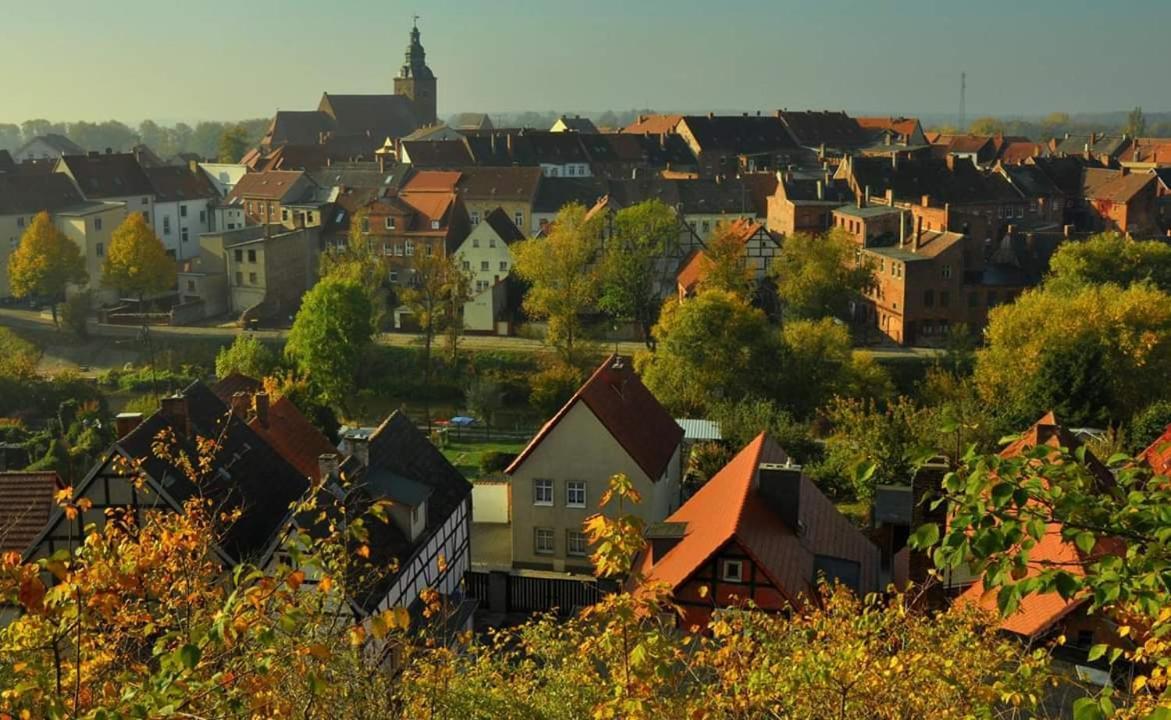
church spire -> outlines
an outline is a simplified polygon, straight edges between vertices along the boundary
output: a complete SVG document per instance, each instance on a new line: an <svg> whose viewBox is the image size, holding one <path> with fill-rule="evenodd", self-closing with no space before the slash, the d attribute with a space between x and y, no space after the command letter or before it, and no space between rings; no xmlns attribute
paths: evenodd
<svg viewBox="0 0 1171 720"><path fill-rule="evenodd" d="M420 40L420 33L417 23L419 16L414 14L412 28L410 32L410 41L405 54L405 61L400 72L400 78L433 78L432 72L426 64L426 54Z"/></svg>

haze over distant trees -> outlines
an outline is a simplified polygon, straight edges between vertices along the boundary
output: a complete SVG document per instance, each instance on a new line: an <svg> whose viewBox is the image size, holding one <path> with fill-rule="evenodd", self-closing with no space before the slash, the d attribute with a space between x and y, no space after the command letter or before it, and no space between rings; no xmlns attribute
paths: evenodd
<svg viewBox="0 0 1171 720"><path fill-rule="evenodd" d="M56 122L38 117L18 124L0 122L0 150L14 151L33 138L50 133L63 135L87 150L102 151L108 148L114 151L125 151L140 143L147 145L161 157L166 158L182 153L193 153L205 158L216 158L220 153L220 139L226 132L241 128L248 147L258 144L270 120L262 118L239 121L204 121L191 125L180 122L170 126L162 125L151 120L143 120L136 128L115 120L98 123L81 121L77 122Z"/></svg>

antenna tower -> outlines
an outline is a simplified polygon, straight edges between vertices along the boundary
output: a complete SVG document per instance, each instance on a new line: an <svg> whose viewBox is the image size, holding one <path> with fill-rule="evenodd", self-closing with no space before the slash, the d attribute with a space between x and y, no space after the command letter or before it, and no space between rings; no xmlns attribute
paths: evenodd
<svg viewBox="0 0 1171 720"><path fill-rule="evenodd" d="M958 123L958 132L963 133L967 131L966 118L966 72L961 72L961 86L959 110Z"/></svg>

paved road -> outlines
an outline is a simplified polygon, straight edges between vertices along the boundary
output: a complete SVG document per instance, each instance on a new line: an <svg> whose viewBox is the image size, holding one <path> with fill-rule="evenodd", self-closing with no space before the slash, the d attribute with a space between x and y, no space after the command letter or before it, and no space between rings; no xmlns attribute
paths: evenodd
<svg viewBox="0 0 1171 720"><path fill-rule="evenodd" d="M468 335L461 338L461 347L473 350L540 351L546 349L542 342L528 338ZM179 327L152 326L151 333L157 337L180 337L217 339L227 344L242 331L237 328L227 327L185 326ZM0 325L30 329L52 328L51 318L47 313L9 308L0 308ZM879 359L893 360L920 357L932 357L941 351L929 348L905 348L894 346L861 349ZM90 334L100 337L130 338L138 336L139 327L101 324L90 321ZM423 344L423 336L409 333L381 333L376 340L379 344L397 347L419 346ZM602 343L605 349L617 348L620 353L630 355L644 347L641 342ZM253 332L261 338L279 340L287 337L288 330L258 330Z"/></svg>

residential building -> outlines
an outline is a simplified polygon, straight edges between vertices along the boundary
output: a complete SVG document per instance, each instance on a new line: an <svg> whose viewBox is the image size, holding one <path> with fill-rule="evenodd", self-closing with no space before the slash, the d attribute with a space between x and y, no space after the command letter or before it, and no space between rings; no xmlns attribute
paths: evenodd
<svg viewBox="0 0 1171 720"><path fill-rule="evenodd" d="M1155 233L1157 225L1157 179L1154 174L1143 172L1131 172L1127 169L1117 170L1087 168L1083 175L1083 196L1091 213L1092 228L1114 230L1124 233Z"/></svg>
<svg viewBox="0 0 1171 720"><path fill-rule="evenodd" d="M466 167L460 169L460 177L456 187L473 227L479 224L490 214L498 210L502 210L510 222L523 232L532 222L533 210L543 177L541 169L534 167Z"/></svg>
<svg viewBox="0 0 1171 720"><path fill-rule="evenodd" d="M1061 138L1054 138L1050 143L1051 151L1054 156L1080 156L1087 160L1093 160L1108 166L1116 165L1118 159L1128 147L1129 141L1125 135L1117 136L1095 133L1087 135L1072 135L1067 133Z"/></svg>
<svg viewBox="0 0 1171 720"><path fill-rule="evenodd" d="M642 497L642 503L626 509L650 524L662 520L679 506L681 469L680 444L684 432L635 375L629 360L615 355L608 357L563 407L541 429L505 472L511 480L513 567L592 574L589 545L581 527L586 518L598 510L599 501L608 488L610 476L623 472Z"/></svg>
<svg viewBox="0 0 1171 720"><path fill-rule="evenodd" d="M816 160L818 164L829 163L835 166L842 156L871 144L873 135L861 126L858 121L841 111L793 111L785 109L778 112L778 117L798 145L806 149Z"/></svg>
<svg viewBox="0 0 1171 720"><path fill-rule="evenodd" d="M153 230L154 211L155 191L149 178L134 155L130 153L109 153L103 154L92 152L85 155L65 155L59 158L55 166L55 172L64 174L72 180L86 201L124 202L128 213L139 212Z"/></svg>
<svg viewBox="0 0 1171 720"><path fill-rule="evenodd" d="M79 247L84 260L88 276L87 288L91 293L93 302L102 303L117 299L117 291L107 287L101 282L107 249L110 245L113 234L127 217L127 206L121 202L83 202L60 209L53 213L54 221L59 230Z"/></svg>
<svg viewBox="0 0 1171 720"><path fill-rule="evenodd" d="M872 142L878 144L891 144L916 147L927 145L928 141L918 118L870 116L872 117L856 117L856 122L863 130L869 134Z"/></svg>
<svg viewBox="0 0 1171 720"><path fill-rule="evenodd" d="M684 116L679 114L652 114L650 115L639 115L636 121L622 129L621 133L640 135L658 135L666 133L674 133Z"/></svg>
<svg viewBox="0 0 1171 720"><path fill-rule="evenodd" d="M811 176L799 176L790 171L777 171L776 191L767 200L767 225L770 230L785 236L800 233L820 234L833 227L833 210L854 201L854 196L845 180L836 180L827 174L815 174Z"/></svg>
<svg viewBox="0 0 1171 720"><path fill-rule="evenodd" d="M52 133L33 138L11 154L14 160L18 163L49 160L55 161L66 155L86 155L86 150L62 135Z"/></svg>
<svg viewBox="0 0 1171 720"><path fill-rule="evenodd" d="M999 152L992 136L961 134L941 134L937 133L927 136L937 158L944 158L948 157L969 162L977 167L990 166L996 159Z"/></svg>
<svg viewBox="0 0 1171 720"><path fill-rule="evenodd" d="M773 259L780 254L782 243L780 238L759 222L745 219L738 219L728 223L726 229L731 235L734 242L743 243L745 267L749 269L752 278L758 285L764 281ZM682 262L676 277L677 297L681 300L694 296L700 291L701 287L711 270L711 261L706 249L696 249Z"/></svg>
<svg viewBox="0 0 1171 720"><path fill-rule="evenodd" d="M539 184L531 215L531 223L528 229L529 234L533 236L543 233L556 216L559 211L567 205L575 203L591 209L607 192L607 183L598 177L578 178L559 178L543 178Z"/></svg>
<svg viewBox="0 0 1171 720"><path fill-rule="evenodd" d="M63 488L63 484L55 471L0 471L0 555L10 552L23 553L32 543L38 534L47 523L56 504L56 493Z"/></svg>
<svg viewBox="0 0 1171 720"><path fill-rule="evenodd" d="M504 211L498 207L474 227L454 252L463 271L469 275L473 298L465 304L463 321L465 330L476 332L496 332L497 321L502 319L506 295L503 284L513 267L512 244L524 240L524 236Z"/></svg>
<svg viewBox="0 0 1171 720"><path fill-rule="evenodd" d="M1065 649L1087 653L1094 644L1119 642L1118 623L1108 614L1089 612L1090 598L1082 594L1065 599L1055 591L1031 594L1021 598L1018 608L1000 621L1000 629L1032 643L1044 642L1049 638L1065 636ZM1024 580L1036 576L1042 568L1057 566L1076 576L1083 575L1088 564L1123 555L1126 551L1124 543L1116 538L1099 536L1088 551L1063 538L1063 525L1055 522L1047 524L1044 535L1030 550L1030 559ZM999 454L1005 458L1020 457L1039 447L1062 448L1070 452L1081 451L1082 442L1060 425L1051 411L1042 418ZM987 592L982 580L976 579L958 598L957 603L978 605L995 612L997 608L995 593ZM1102 492L1116 492L1116 484L1107 468L1089 450L1085 450L1085 463Z"/></svg>
<svg viewBox="0 0 1171 720"><path fill-rule="evenodd" d="M198 166L208 177L214 185L218 195L223 198L229 195L241 178L249 172L249 168L245 164L231 163L217 163L199 162Z"/></svg>
<svg viewBox="0 0 1171 720"><path fill-rule="evenodd" d="M1004 176L1023 197L1027 200L1028 204L1025 217L1016 219L1015 224L1022 227L1042 228L1047 227L1062 227L1065 223L1066 209L1068 200L1062 190L1038 165L1028 164L1012 164L1002 161L997 163L995 170Z"/></svg>
<svg viewBox="0 0 1171 720"><path fill-rule="evenodd" d="M579 114L572 117L561 115L550 128L551 132L575 132L585 134L598 134L598 129L589 118L582 118Z"/></svg>
<svg viewBox="0 0 1171 720"><path fill-rule="evenodd" d="M779 110L776 115L768 116L755 115L727 116L683 116L673 128L687 143L695 157L698 171L701 177L713 177L717 175L733 176L741 172L771 172L798 162L808 154L793 138L782 121Z"/></svg>
<svg viewBox="0 0 1171 720"><path fill-rule="evenodd" d="M458 131L490 131L494 129L493 124L489 115L485 113L461 113L452 117L448 125Z"/></svg>
<svg viewBox="0 0 1171 720"><path fill-rule="evenodd" d="M835 507L769 435L761 433L665 521L649 524L646 533L648 545L636 562L636 570L643 583L664 583L671 589L673 602L682 612L682 626L703 628L720 608L739 608L750 602L765 611L797 610L816 601L819 582L840 582L861 596L879 590L880 551Z"/></svg>
<svg viewBox="0 0 1171 720"><path fill-rule="evenodd" d="M320 225L321 218L290 217L286 207L297 202L307 195L315 194L315 186L308 174L302 171L268 171L246 174L241 177L231 191L219 205L223 208L237 209L241 211L246 225L266 225L279 223L289 227Z"/></svg>
<svg viewBox="0 0 1171 720"><path fill-rule="evenodd" d="M154 190L153 219L152 223L156 233L172 257L178 260L184 260L198 253L198 236L213 229L213 208L217 204L219 196L212 181L201 169L184 166L158 166L144 169Z"/></svg>
<svg viewBox="0 0 1171 720"><path fill-rule="evenodd" d="M1137 138L1130 138L1127 147L1117 157L1118 164L1133 171L1143 171L1171 167L1171 138Z"/></svg>

